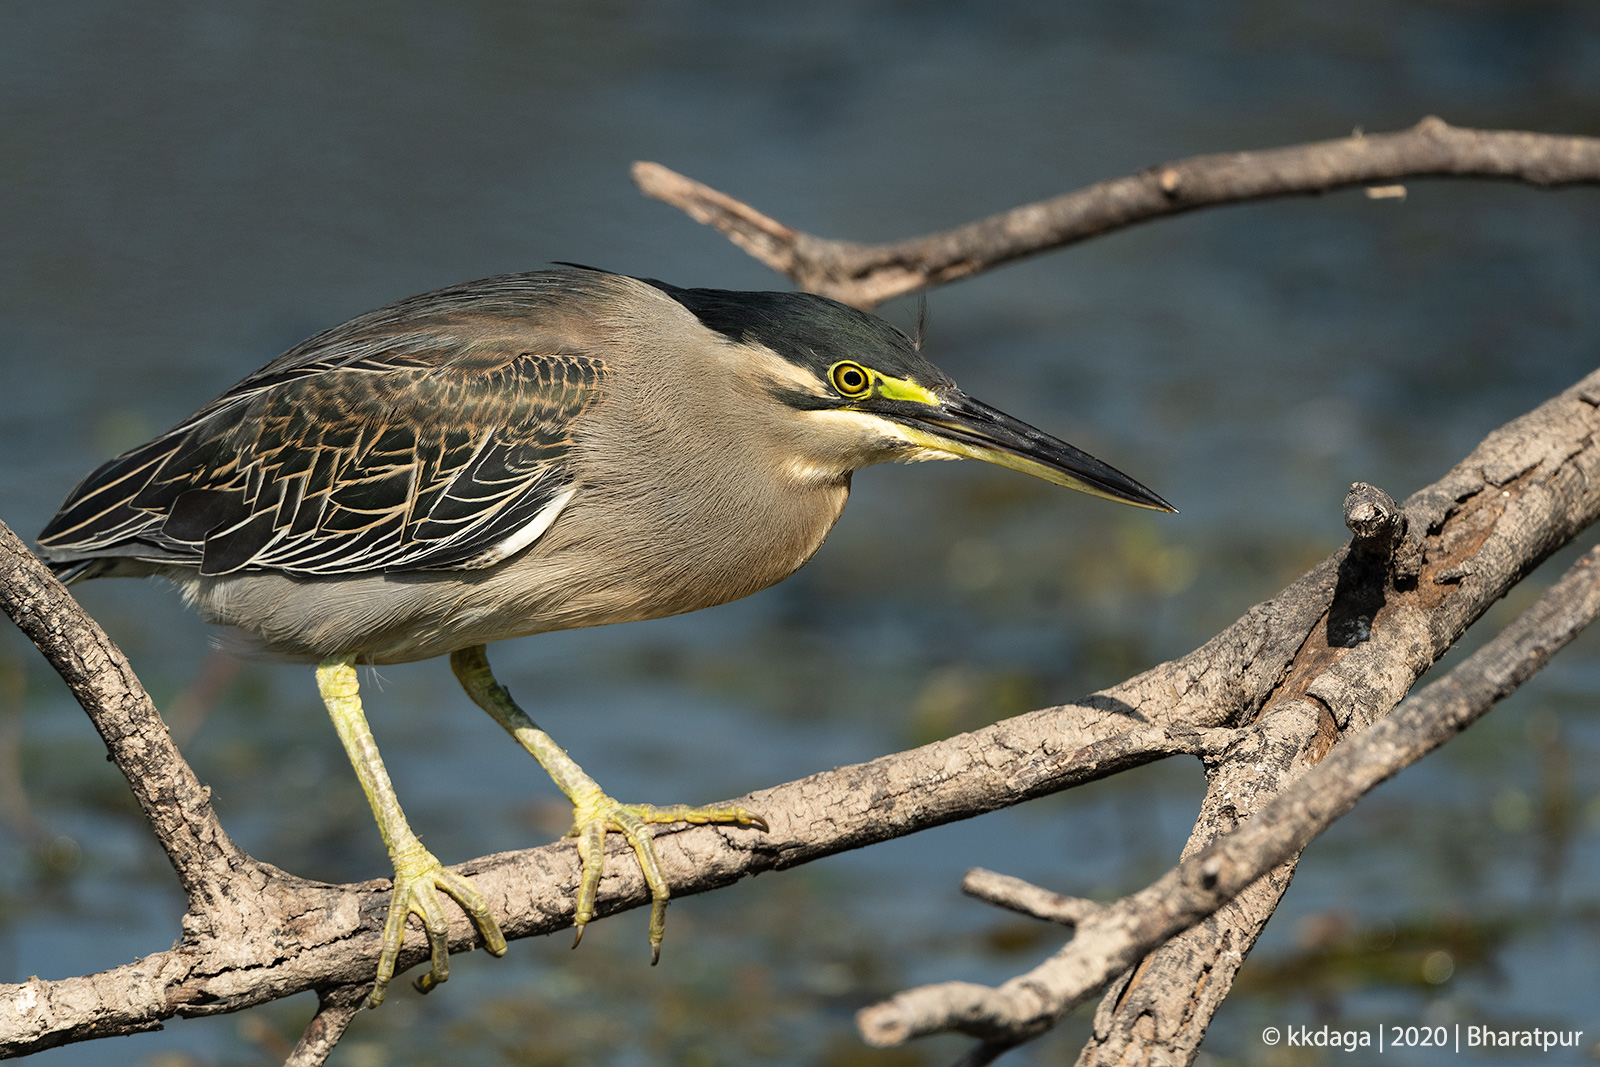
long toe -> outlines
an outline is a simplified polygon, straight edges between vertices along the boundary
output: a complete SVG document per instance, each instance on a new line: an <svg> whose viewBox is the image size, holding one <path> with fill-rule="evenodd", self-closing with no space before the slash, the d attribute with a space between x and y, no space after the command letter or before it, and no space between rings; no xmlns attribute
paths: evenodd
<svg viewBox="0 0 1600 1067"><path fill-rule="evenodd" d="M764 818L741 806L731 805L708 807L633 805L629 807L646 823L669 823L684 822L694 824L719 824L752 826L764 832L769 831L770 827Z"/></svg>
<svg viewBox="0 0 1600 1067"><path fill-rule="evenodd" d="M404 940L407 917L415 912L422 921L429 943L431 961L429 970L415 982L416 989L425 993L449 978L448 922L438 891L442 891L456 901L472 920L490 953L499 957L507 951L506 940L481 894L469 879L445 869L441 862L418 843L395 854L395 877L374 986L367 1003L373 1008L382 1003L393 976Z"/></svg>
<svg viewBox="0 0 1600 1067"><path fill-rule="evenodd" d="M671 894L648 828L650 824L682 823L751 826L767 831L766 820L740 806L701 807L624 804L596 789L575 802L574 824L569 836L576 837L581 863L580 881L574 909L575 948L581 939L584 927L592 919L603 865L605 833L622 832L635 854L652 897L649 936L652 965L658 962L665 928L665 909Z"/></svg>

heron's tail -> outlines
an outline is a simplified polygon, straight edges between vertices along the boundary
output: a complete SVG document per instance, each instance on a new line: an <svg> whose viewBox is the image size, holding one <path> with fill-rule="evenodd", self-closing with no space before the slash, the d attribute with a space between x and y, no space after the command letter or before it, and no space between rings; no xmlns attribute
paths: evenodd
<svg viewBox="0 0 1600 1067"><path fill-rule="evenodd" d="M109 571L115 563L115 559L99 558L71 560L45 560L59 580L69 586L79 581L101 576Z"/></svg>

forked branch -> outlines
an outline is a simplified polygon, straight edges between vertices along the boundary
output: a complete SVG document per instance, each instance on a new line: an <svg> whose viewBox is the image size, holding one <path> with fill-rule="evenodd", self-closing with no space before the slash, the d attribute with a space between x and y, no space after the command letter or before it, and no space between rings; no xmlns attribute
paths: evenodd
<svg viewBox="0 0 1600 1067"><path fill-rule="evenodd" d="M1297 854L1372 789L1455 736L1538 671L1600 613L1600 547L1589 551L1525 613L1449 674L1403 702L1391 715L1333 750L1332 754L1284 789L1256 815L1139 892L1105 905L1061 897L1021 882L974 870L965 888L996 903L1077 926L1074 938L1045 963L994 988L955 981L911 990L859 1013L862 1035L874 1045L896 1045L911 1037L952 1030L977 1036L993 1046L1010 1046L1038 1035L1157 946L1219 908L1272 869Z"/></svg>
<svg viewBox="0 0 1600 1067"><path fill-rule="evenodd" d="M1415 681L1499 597L1600 515L1600 372L1488 437L1461 465L1399 507L1381 494L1354 494L1346 507L1353 542L1192 653L1076 703L1032 712L956 738L761 791L738 801L770 818L771 834L699 826L660 833L657 847L675 894L680 896L1021 802L1176 753L1204 759L1212 782L1183 862L1149 894L1147 914L979 880L989 893L1078 924L1057 971L1070 975L1032 1007L991 990L960 1009L993 1041L975 1055L989 1056L1201 914L1241 886L1244 892L1176 941L1194 941L1180 964L1154 951L1103 1005L1084 1063L1120 1060L1136 1038L1123 1016L1183 988L1219 944L1248 948L1292 873L1294 853L1338 807L1320 795L1298 807L1303 774L1348 773L1348 790L1388 766L1350 755L1378 747L1387 759L1416 739L1363 730L1393 709ZM388 883L335 886L302 881L242 853L218 824L207 797L121 654L23 544L0 525L0 602L56 667L95 722L173 864L190 902L178 945L102 974L0 986L0 1058L75 1041L149 1029L174 1016L226 1013L315 988L322 1004L290 1062L315 1067L336 1043L374 970ZM825 241L794 231L727 197L647 163L635 169L642 185L711 223L806 287L861 306L1151 218L1206 206L1426 175L1498 177L1546 185L1600 181L1600 139L1457 129L1431 118L1411 130L1269 151L1198 157L1152 169L926 238L877 247ZM567 842L474 860L456 869L473 876L510 939L552 932L568 926L579 864ZM1206 1001L1188 1014L1190 1030L1164 1054L1179 1059L1196 1045L1237 964L1223 962L1207 972ZM617 859L602 884L601 915L649 901L636 865ZM1502 687L1554 647L1522 657L1432 717L1465 725L1476 694ZM453 952L472 948L476 932L457 914L450 934ZM400 960L406 968L426 958L425 939L414 929Z"/></svg>
<svg viewBox="0 0 1600 1067"><path fill-rule="evenodd" d="M1308 704L1324 701L1329 719L1352 723L1385 710L1382 692L1356 684L1378 678L1383 692L1401 691L1524 573L1600 516L1599 372L1492 435L1444 479L1406 502L1411 527L1421 532L1423 563L1409 603L1399 596L1371 619L1366 639L1337 648L1328 645L1328 620L1363 586L1344 549L1193 653L1075 704L1044 709L924 747L753 793L740 802L769 816L771 834L699 826L660 834L658 848L675 894L685 895L1020 802L1180 751L1226 762L1235 751L1268 768L1286 742L1265 727L1280 718L1305 722ZM146 1029L169 1017L234 1011L309 989L328 990L370 981L388 890L384 881L339 887L307 882L247 859L218 874L220 893L194 904L179 945L100 975L0 986L0 1055L18 1055L70 1041ZM552 932L569 926L578 868L572 844L565 843L478 859L456 869L473 876L510 939ZM54 631L81 615L81 608L16 540L0 534L0 584L8 611L38 615ZM649 901L636 866L616 861L602 886L601 912L608 915ZM181 870L196 861L187 822L158 811L157 830ZM126 703L97 709L113 739L129 733L128 717L145 699L140 691ZM469 950L476 935L463 916L454 916L451 949ZM414 930L400 961L407 968L427 957L424 938ZM1271 699L1295 679L1302 695L1274 706ZM1322 721L1313 713L1300 735L1315 737Z"/></svg>

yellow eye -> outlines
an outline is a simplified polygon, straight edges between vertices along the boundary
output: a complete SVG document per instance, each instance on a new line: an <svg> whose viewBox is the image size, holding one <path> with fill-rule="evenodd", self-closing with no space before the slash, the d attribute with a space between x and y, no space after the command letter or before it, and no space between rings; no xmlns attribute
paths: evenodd
<svg viewBox="0 0 1600 1067"><path fill-rule="evenodd" d="M830 371L830 379L835 389L845 397L854 398L863 396L870 392L872 385L871 373L858 363L843 361L834 365Z"/></svg>

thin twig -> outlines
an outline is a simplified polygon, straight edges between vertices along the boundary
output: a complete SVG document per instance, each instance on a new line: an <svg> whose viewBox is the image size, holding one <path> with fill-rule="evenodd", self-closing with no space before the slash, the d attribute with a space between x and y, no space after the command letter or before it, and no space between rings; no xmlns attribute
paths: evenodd
<svg viewBox="0 0 1600 1067"><path fill-rule="evenodd" d="M651 162L635 163L632 175L641 190L718 229L755 258L793 279L800 287L864 309L923 288L959 279L1016 259L1083 240L1152 219L1214 205L1309 194L1412 177L1480 177L1521 181L1542 186L1600 182L1600 138L1461 128L1430 116L1406 131L1350 137L1271 150L1203 155L1163 164L940 232L897 242L871 245L816 237L780 223L736 199Z"/></svg>
<svg viewBox="0 0 1600 1067"><path fill-rule="evenodd" d="M341 986L319 992L319 1006L294 1049L284 1063L284 1067L321 1067L335 1048L350 1024L362 1008L371 989L370 982L351 986Z"/></svg>
<svg viewBox="0 0 1600 1067"><path fill-rule="evenodd" d="M961 886L964 893L989 903L1058 924L1073 926L1100 907L1094 901L1062 895L1017 878L980 868L973 868L966 873Z"/></svg>

